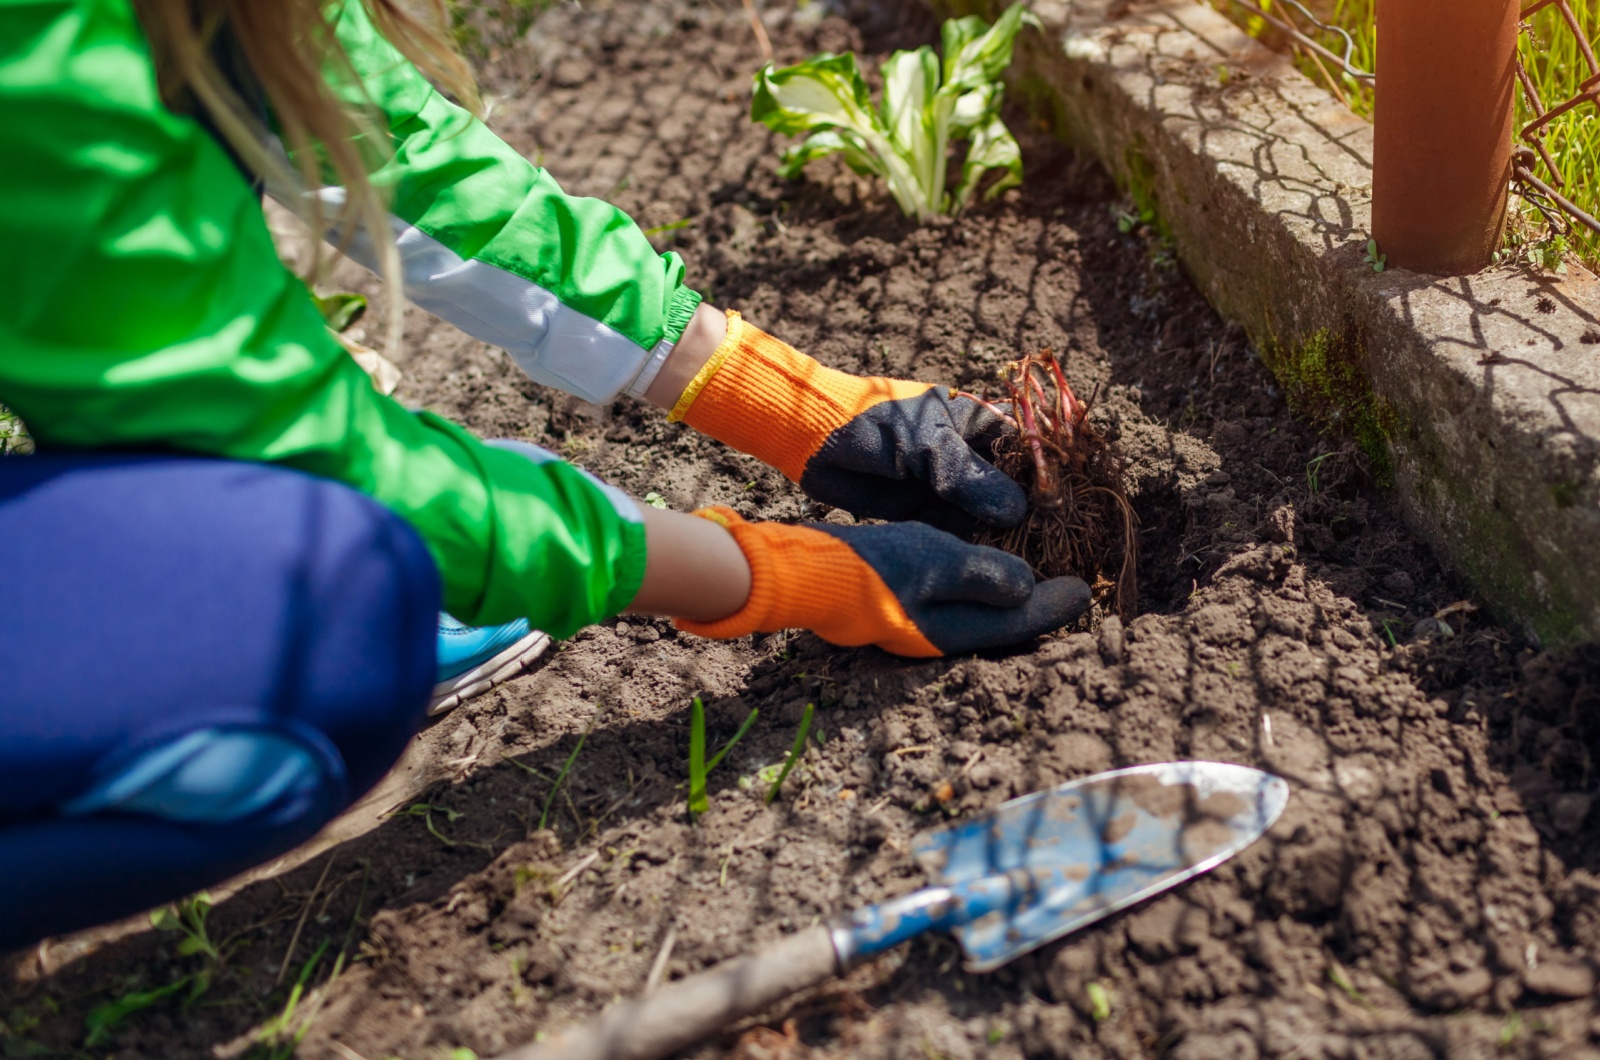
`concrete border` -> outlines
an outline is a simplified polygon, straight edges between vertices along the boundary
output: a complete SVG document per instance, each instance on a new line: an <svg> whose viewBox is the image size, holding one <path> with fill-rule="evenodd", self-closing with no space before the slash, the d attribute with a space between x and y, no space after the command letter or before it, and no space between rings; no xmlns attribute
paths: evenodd
<svg viewBox="0 0 1600 1060"><path fill-rule="evenodd" d="M1354 437L1395 492L1410 526L1469 581L1498 615L1547 645L1600 639L1600 282L1582 271L1566 278L1507 267L1449 280L1391 269L1378 275L1364 260L1370 225L1372 129L1326 92L1209 8L1191 0L1032 0L1047 30L1020 38L1012 82L1067 140L1097 155L1141 207L1151 209L1192 276L1220 312L1245 328L1301 413ZM999 14L1004 0L927 0L942 14Z"/></svg>

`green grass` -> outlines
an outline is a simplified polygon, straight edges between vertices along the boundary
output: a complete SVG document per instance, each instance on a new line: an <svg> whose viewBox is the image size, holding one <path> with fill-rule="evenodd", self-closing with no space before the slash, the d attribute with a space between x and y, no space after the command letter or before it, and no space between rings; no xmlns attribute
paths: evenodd
<svg viewBox="0 0 1600 1060"><path fill-rule="evenodd" d="M1577 41L1558 11L1549 7L1535 15L1519 43L1520 55L1538 94L1547 108L1573 97L1589 74ZM1591 215L1600 215L1600 180L1592 175L1600 171L1600 108L1586 103L1549 125L1545 140L1565 185L1558 190ZM1547 269L1559 269L1566 253L1574 254L1591 268L1600 266L1600 237L1575 223L1571 239L1562 239L1536 207L1518 197L1512 197L1513 223L1509 225L1502 260L1523 260ZM1376 70L1375 0L1302 0L1323 22L1345 28L1355 43L1351 64L1368 71ZM1357 113L1371 120L1374 104L1373 88L1338 71L1333 63L1298 48L1295 62L1305 75L1339 95ZM1292 46L1286 36L1232 0L1210 0L1211 4L1264 43L1286 52ZM1297 11L1275 0L1259 0L1265 10L1292 23L1336 54L1343 53L1344 43L1338 35L1314 29ZM1600 5L1579 1L1571 5L1590 42L1600 37ZM1533 116L1519 91L1516 119L1519 131ZM1534 173L1549 182L1542 163Z"/></svg>

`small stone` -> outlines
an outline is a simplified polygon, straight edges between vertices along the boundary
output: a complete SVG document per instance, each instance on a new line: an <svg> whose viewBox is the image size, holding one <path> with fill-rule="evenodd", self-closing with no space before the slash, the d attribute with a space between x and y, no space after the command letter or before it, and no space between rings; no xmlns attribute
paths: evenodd
<svg viewBox="0 0 1600 1060"><path fill-rule="evenodd" d="M1591 810L1593 800L1590 795L1573 792L1567 792L1555 798L1550 806L1550 818L1552 826L1562 835L1573 835L1580 831Z"/></svg>
<svg viewBox="0 0 1600 1060"><path fill-rule="evenodd" d="M1414 580L1410 574L1404 571L1395 571L1384 577L1381 582L1383 589L1388 593L1402 599L1408 599L1414 595L1415 589Z"/></svg>
<svg viewBox="0 0 1600 1060"><path fill-rule="evenodd" d="M1409 992L1418 1002L1433 1008L1448 1011L1465 1007L1489 992L1493 984L1493 977L1485 967L1475 967L1458 972L1432 975L1422 982L1411 984Z"/></svg>
<svg viewBox="0 0 1600 1060"><path fill-rule="evenodd" d="M580 60L566 59L557 62L549 73L548 78L551 85L558 88L573 88L581 86L592 78L593 70L589 64Z"/></svg>
<svg viewBox="0 0 1600 1060"><path fill-rule="evenodd" d="M1232 476L1224 471L1218 470L1212 472L1205 477L1204 481L1206 485L1213 486L1223 486L1228 485L1231 481Z"/></svg>
<svg viewBox="0 0 1600 1060"><path fill-rule="evenodd" d="M1585 961L1564 955L1549 955L1524 973L1524 984L1529 992L1558 998L1581 999L1592 995L1596 987L1595 971Z"/></svg>
<svg viewBox="0 0 1600 1060"><path fill-rule="evenodd" d="M1422 638L1437 635L1443 633L1444 628L1438 619L1431 617L1425 617L1414 624L1411 631L1414 638Z"/></svg>

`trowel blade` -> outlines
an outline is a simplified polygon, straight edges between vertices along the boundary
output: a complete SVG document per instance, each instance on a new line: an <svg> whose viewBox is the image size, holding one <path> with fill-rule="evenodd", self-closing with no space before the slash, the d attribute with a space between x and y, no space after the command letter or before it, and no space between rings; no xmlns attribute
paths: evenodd
<svg viewBox="0 0 1600 1060"><path fill-rule="evenodd" d="M1255 841L1277 820L1288 802L1289 785L1280 778L1246 766L1211 762L1175 762L1140 766L1103 773L1012 800L983 815L916 837L911 850L934 884L956 885L999 874L1020 874L1031 881L1028 897L1008 913L993 913L955 931L973 971L985 971L1212 868Z"/></svg>

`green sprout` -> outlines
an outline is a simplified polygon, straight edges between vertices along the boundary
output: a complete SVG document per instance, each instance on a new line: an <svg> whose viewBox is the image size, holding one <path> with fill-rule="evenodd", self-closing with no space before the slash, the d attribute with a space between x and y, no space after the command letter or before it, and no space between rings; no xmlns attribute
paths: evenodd
<svg viewBox="0 0 1600 1060"><path fill-rule="evenodd" d="M1365 262L1371 265L1374 273L1381 273L1385 271L1387 255L1379 253L1377 239L1369 239L1366 246Z"/></svg>
<svg viewBox="0 0 1600 1060"><path fill-rule="evenodd" d="M537 830L542 830L546 827L548 816L556 796L582 749L587 738L588 729L580 737L578 742L565 761L543 804Z"/></svg>
<svg viewBox="0 0 1600 1060"><path fill-rule="evenodd" d="M808 703L805 708L795 740L791 748L787 753L785 760L773 779L764 799L765 803L770 804L778 797L783 783L803 753L811 727L814 713L814 703Z"/></svg>
<svg viewBox="0 0 1600 1060"><path fill-rule="evenodd" d="M150 924L159 931L180 933L184 936L175 949L180 956L203 954L214 962L221 959L220 949L208 936L207 921L213 902L208 892L202 891L150 913Z"/></svg>
<svg viewBox="0 0 1600 1060"><path fill-rule="evenodd" d="M1313 458L1307 465L1307 478L1309 491L1314 494L1320 491L1320 470L1323 463L1336 454L1332 453L1326 453Z"/></svg>
<svg viewBox="0 0 1600 1060"><path fill-rule="evenodd" d="M694 222L692 218L684 218L672 222L644 229L642 234L649 238L687 228L692 226Z"/></svg>
<svg viewBox="0 0 1600 1060"><path fill-rule="evenodd" d="M1103 1022L1110 1018L1112 1012L1111 995L1104 985L1097 981L1090 981L1085 988L1090 1008L1090 1016L1095 1023Z"/></svg>
<svg viewBox="0 0 1600 1060"><path fill-rule="evenodd" d="M691 703L688 810L691 820L709 811L709 798L706 788L707 776L750 729L759 714L759 709L752 709L733 737L707 762L705 758L706 732L704 705L700 697L694 697Z"/></svg>

